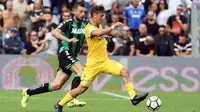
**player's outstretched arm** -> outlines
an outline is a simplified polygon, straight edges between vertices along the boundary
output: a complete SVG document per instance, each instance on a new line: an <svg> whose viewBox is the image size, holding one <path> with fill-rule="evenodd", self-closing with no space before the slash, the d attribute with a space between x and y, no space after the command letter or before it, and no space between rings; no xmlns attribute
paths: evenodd
<svg viewBox="0 0 200 112"><path fill-rule="evenodd" d="M97 36L98 37L105 35L106 35L112 31L113 29L122 25L124 25L120 22L118 22L116 23L110 27L104 29L98 30L93 31L91 35L93 37Z"/></svg>
<svg viewBox="0 0 200 112"><path fill-rule="evenodd" d="M62 34L60 29L56 29L52 31L52 35L58 39L68 42L77 42L78 40L79 39L73 38L71 39L67 38L63 35Z"/></svg>

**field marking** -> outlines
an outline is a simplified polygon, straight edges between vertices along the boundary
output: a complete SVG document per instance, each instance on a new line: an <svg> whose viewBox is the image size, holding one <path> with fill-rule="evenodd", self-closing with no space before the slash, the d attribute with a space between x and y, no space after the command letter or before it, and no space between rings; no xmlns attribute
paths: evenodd
<svg viewBox="0 0 200 112"><path fill-rule="evenodd" d="M130 97L125 96L113 93L109 92L102 92L100 93L104 94L117 97L125 99L129 99L130 101Z"/></svg>

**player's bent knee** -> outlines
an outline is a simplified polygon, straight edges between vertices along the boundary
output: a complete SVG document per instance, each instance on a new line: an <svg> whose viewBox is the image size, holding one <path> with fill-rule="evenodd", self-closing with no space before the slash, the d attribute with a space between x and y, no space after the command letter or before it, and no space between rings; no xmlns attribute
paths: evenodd
<svg viewBox="0 0 200 112"><path fill-rule="evenodd" d="M127 76L129 73L127 68L123 68L120 72L121 76Z"/></svg>
<svg viewBox="0 0 200 112"><path fill-rule="evenodd" d="M81 87L89 87L91 82L83 80L82 80L80 84Z"/></svg>
<svg viewBox="0 0 200 112"><path fill-rule="evenodd" d="M62 88L62 84L56 83L58 84L51 84L51 90L53 91L58 90Z"/></svg>

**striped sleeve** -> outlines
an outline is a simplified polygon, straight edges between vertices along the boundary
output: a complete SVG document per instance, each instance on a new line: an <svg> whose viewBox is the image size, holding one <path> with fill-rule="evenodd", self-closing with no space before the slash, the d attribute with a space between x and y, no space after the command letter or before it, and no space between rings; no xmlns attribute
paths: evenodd
<svg viewBox="0 0 200 112"><path fill-rule="evenodd" d="M186 50L188 51L192 51L192 43L188 43L186 46Z"/></svg>
<svg viewBox="0 0 200 112"><path fill-rule="evenodd" d="M176 43L174 43L174 51L179 51L179 45Z"/></svg>

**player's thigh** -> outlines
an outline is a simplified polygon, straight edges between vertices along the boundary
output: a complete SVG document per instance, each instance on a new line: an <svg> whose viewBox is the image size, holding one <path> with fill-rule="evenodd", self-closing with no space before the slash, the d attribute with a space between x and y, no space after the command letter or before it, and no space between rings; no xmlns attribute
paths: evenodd
<svg viewBox="0 0 200 112"><path fill-rule="evenodd" d="M101 69L101 66L95 65L86 66L88 65L86 64L85 68L84 66L84 71L82 73L81 80L81 84L80 85L84 87L89 87L92 81L93 82L99 74Z"/></svg>
<svg viewBox="0 0 200 112"><path fill-rule="evenodd" d="M82 66L80 62L79 61L75 61L77 62L73 63L73 66L71 66L70 70L77 74L81 74L82 72Z"/></svg>
<svg viewBox="0 0 200 112"><path fill-rule="evenodd" d="M59 67L57 71L56 77L52 84L57 85L62 85L68 80L72 73L72 71L66 67L72 66L71 65L71 60L69 60L70 53L64 51L58 54Z"/></svg>
<svg viewBox="0 0 200 112"><path fill-rule="evenodd" d="M70 76L69 76L66 74L72 74L72 72L70 73L70 71L66 72L66 70L58 69L56 76L53 82L52 81L52 85L59 86L63 86L67 80L68 80Z"/></svg>
<svg viewBox="0 0 200 112"><path fill-rule="evenodd" d="M66 69L68 69L77 74L81 74L82 72L82 67L79 61L75 55L69 51L64 51L59 54L62 56L59 57L61 61L58 61L63 65L61 66L65 66Z"/></svg>
<svg viewBox="0 0 200 112"><path fill-rule="evenodd" d="M124 68L123 65L120 64L120 63L113 60L108 59L104 64L105 64L105 66L102 72L105 73L115 76L120 76L122 68L123 69Z"/></svg>
<svg viewBox="0 0 200 112"><path fill-rule="evenodd" d="M63 52L59 53L58 58L59 64L59 68L60 66L63 70L63 68L71 71L77 73L76 71L81 71L82 67L81 69L81 65L79 61L76 57L77 56L75 56L71 53L68 51L61 51Z"/></svg>

